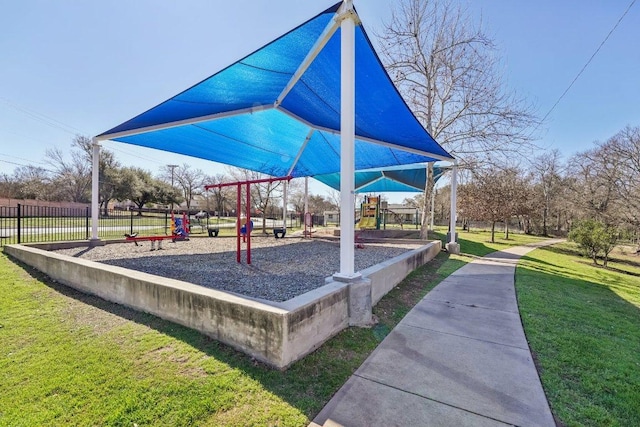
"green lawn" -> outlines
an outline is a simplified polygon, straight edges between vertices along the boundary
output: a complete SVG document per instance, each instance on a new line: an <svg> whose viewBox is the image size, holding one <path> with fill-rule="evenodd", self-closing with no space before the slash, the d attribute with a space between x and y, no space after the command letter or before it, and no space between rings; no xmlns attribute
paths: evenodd
<svg viewBox="0 0 640 427"><path fill-rule="evenodd" d="M64 425L218 425L247 426L254 425L305 426L410 308L433 286L463 262L451 260L443 253L429 266L415 272L377 306L376 313L381 322L374 328L345 330L318 350L284 372L274 371L227 347L184 327L79 293L52 282L27 268L14 264L4 255L0 256L0 349L0 383L4 385L0 398L0 426Z"/></svg>
<svg viewBox="0 0 640 427"><path fill-rule="evenodd" d="M533 240L530 236L514 235L508 242L497 238L495 244L488 243L488 233L460 232L463 255L457 256L442 253L428 265L415 271L377 305L374 311L380 322L371 329L350 328L337 335L316 351L284 372L274 371L227 347L184 327L76 292L58 284L0 254L0 385L0 426L67 425L130 425L287 426L306 426L331 397L402 317L437 283L476 256Z"/></svg>
<svg viewBox="0 0 640 427"><path fill-rule="evenodd" d="M607 270L593 265L589 259L580 257L575 245L567 243L534 251L522 259L516 273L516 285L521 314L527 337L538 364L544 388L556 416L566 425L615 426L639 426L640 420L640 257L626 256L617 251Z"/></svg>

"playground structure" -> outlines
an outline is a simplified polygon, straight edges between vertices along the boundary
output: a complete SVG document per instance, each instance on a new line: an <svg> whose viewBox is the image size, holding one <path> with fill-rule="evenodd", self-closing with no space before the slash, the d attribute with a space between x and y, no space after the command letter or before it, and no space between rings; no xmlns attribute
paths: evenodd
<svg viewBox="0 0 640 427"><path fill-rule="evenodd" d="M361 204L360 215L360 220L357 227L361 230L380 230L380 197L365 196L364 202Z"/></svg>
<svg viewBox="0 0 640 427"><path fill-rule="evenodd" d="M246 260L247 264L251 264L251 232L253 228L253 223L251 220L251 193L250 188L251 184L269 183L281 181L289 182L294 177L290 176L269 178L228 183L205 185L205 191L214 188L219 188L237 186L237 199L236 210L237 214L236 229L236 261L241 264L241 238L243 243L246 243ZM286 184L285 187L283 205L283 218L284 224L282 228L274 228L274 234L275 238L284 237L286 230ZM246 200L245 205L246 210L244 215L245 223L242 223L242 187L245 187ZM247 221L249 225L249 230L247 233Z"/></svg>
<svg viewBox="0 0 640 427"><path fill-rule="evenodd" d="M395 224L400 225L400 229L404 229L405 217L406 212L402 213L396 212L388 208L388 203L385 201L381 201L380 197L366 196L360 210L360 219L356 223L360 230L386 230L387 222L387 217L390 213L393 216ZM416 225L416 230L418 227L418 213L416 209L413 223Z"/></svg>
<svg viewBox="0 0 640 427"><path fill-rule="evenodd" d="M188 215L184 212L182 216L176 218L173 212L171 212L171 234L167 235L145 236L139 237L137 233L125 234L126 241L133 241L136 246L140 246L138 242L145 241L151 241L151 251L156 250L155 243L158 242L158 250L162 250L162 241L170 239L172 242L188 240L190 231Z"/></svg>

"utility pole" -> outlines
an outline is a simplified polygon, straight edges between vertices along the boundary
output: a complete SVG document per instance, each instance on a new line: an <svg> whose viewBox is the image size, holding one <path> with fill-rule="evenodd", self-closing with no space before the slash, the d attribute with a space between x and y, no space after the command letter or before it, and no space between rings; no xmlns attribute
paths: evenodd
<svg viewBox="0 0 640 427"><path fill-rule="evenodd" d="M174 171L178 166L179 165L170 164L166 166L171 169L171 183L172 191L174 188ZM171 212L173 212L174 206L173 202L173 198L172 196L171 207Z"/></svg>

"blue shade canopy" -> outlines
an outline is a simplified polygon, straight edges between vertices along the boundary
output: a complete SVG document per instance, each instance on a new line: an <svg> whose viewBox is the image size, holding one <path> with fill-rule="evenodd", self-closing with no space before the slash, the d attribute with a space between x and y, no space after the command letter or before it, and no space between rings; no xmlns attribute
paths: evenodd
<svg viewBox="0 0 640 427"><path fill-rule="evenodd" d="M339 2L298 27L230 66L162 103L98 136L98 140L113 140L218 162L277 176L299 177L340 172L340 21L337 17L341 10ZM362 25L357 25L355 36L355 130L355 170L367 169L453 159L426 131L407 106L390 79L375 52Z"/></svg>
<svg viewBox="0 0 640 427"><path fill-rule="evenodd" d="M355 193L361 193L407 192L423 192L425 188L427 177L426 165L418 168L386 169L379 170L359 171L355 171ZM333 173L322 175L314 176L314 178L334 189L340 190L340 173ZM434 182L437 182L449 168L438 166L434 166L433 170L434 176Z"/></svg>

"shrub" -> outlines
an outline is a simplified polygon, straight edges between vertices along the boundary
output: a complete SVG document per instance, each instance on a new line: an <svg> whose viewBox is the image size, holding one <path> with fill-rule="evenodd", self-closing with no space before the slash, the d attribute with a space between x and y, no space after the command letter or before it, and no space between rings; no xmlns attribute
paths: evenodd
<svg viewBox="0 0 640 427"><path fill-rule="evenodd" d="M578 222L569 234L569 239L577 243L583 251L584 255L590 257L597 266L598 255L603 257L603 264L606 268L608 261L608 256L615 246L619 237L619 231L616 226L607 225L601 221L592 219L589 219Z"/></svg>

